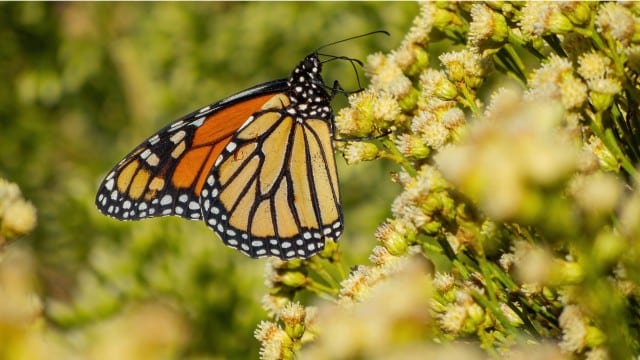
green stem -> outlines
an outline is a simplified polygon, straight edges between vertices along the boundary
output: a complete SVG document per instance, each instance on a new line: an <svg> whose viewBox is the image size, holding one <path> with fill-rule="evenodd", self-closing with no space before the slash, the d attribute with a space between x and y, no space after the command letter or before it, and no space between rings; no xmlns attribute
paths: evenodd
<svg viewBox="0 0 640 360"><path fill-rule="evenodd" d="M619 160L621 165L625 171L636 179L638 175L635 168L629 159L620 148L614 135L611 129L604 129L602 126L602 112L595 113L596 119L590 122L590 128L602 141L610 152Z"/></svg>
<svg viewBox="0 0 640 360"><path fill-rule="evenodd" d="M318 257L314 257L310 263L309 261L309 267L314 271L327 283L335 288L339 288L339 284L324 267L322 263L319 262L319 260L314 260Z"/></svg>
<svg viewBox="0 0 640 360"><path fill-rule="evenodd" d="M495 306L492 301L488 300L483 294L472 288L471 294L474 299L478 304L492 312L493 314L499 321L509 333L515 333L516 329L498 307Z"/></svg>
<svg viewBox="0 0 640 360"><path fill-rule="evenodd" d="M525 73L526 73L526 68L523 62L511 44L506 44L504 47L505 51L509 54L509 57L512 61L514 65L515 65L519 75L524 83L526 84L527 81Z"/></svg>
<svg viewBox="0 0 640 360"><path fill-rule="evenodd" d="M310 291L314 292L317 295L326 299L335 300L334 296L336 296L339 294L339 290L322 284L312 279L311 279L305 288Z"/></svg>
<svg viewBox="0 0 640 360"><path fill-rule="evenodd" d="M396 144L392 140L388 139L383 139L381 142L386 149L390 152L389 156L385 156L399 164L405 169L410 176L415 177L417 176L417 171L412 165L401 153L397 148Z"/></svg>
<svg viewBox="0 0 640 360"><path fill-rule="evenodd" d="M511 70L508 64L497 54L494 55L494 62L498 67L499 70L503 72L509 77L513 79L517 82L523 87L527 86L526 85L518 75L515 71Z"/></svg>
<svg viewBox="0 0 640 360"><path fill-rule="evenodd" d="M467 87L466 84L462 84L462 85L457 87L461 92L464 100L462 102L466 104L471 110L475 115L480 115L480 111L475 102L475 97Z"/></svg>

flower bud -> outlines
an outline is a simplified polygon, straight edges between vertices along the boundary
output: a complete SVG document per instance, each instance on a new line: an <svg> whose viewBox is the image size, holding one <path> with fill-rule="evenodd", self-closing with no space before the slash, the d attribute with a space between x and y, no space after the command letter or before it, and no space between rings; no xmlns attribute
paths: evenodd
<svg viewBox="0 0 640 360"><path fill-rule="evenodd" d="M302 287L306 285L308 281L307 277L304 273L297 271L285 271L279 275L279 282L289 287L296 288Z"/></svg>
<svg viewBox="0 0 640 360"><path fill-rule="evenodd" d="M405 134L398 137L397 142L398 147L403 156L415 159L423 159L428 157L430 153L430 149L420 137L413 135Z"/></svg>
<svg viewBox="0 0 640 360"><path fill-rule="evenodd" d="M563 14L575 25L587 25L591 18L592 14L592 10L589 3L581 2L575 1L577 2L564 2L560 4L560 8L563 10Z"/></svg>
<svg viewBox="0 0 640 360"><path fill-rule="evenodd" d="M361 141L356 141L354 142L350 142L346 147L343 152L346 163L350 165L365 161L370 161L378 158L380 152L375 144L369 142Z"/></svg>
<svg viewBox="0 0 640 360"><path fill-rule="evenodd" d="M393 222L384 222L376 231L375 236L382 244L388 251L392 255L399 256L405 254L408 250L408 245L407 241L402 234L398 232Z"/></svg>

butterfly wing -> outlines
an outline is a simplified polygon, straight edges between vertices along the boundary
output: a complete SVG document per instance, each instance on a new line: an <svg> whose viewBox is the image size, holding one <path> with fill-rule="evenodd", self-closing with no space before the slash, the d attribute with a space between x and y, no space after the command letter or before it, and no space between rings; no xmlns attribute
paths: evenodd
<svg viewBox="0 0 640 360"><path fill-rule="evenodd" d="M185 116L162 129L138 146L112 169L103 181L97 194L96 203L99 210L105 214L121 220L134 220L151 217L174 215L196 220L202 218L199 199L201 191L214 163L236 132L248 119L255 112L276 93L281 92L287 88L286 80L282 79L256 86Z"/></svg>
<svg viewBox="0 0 640 360"><path fill-rule="evenodd" d="M253 257L277 256L283 259L298 257L306 258L321 250L327 238L337 239L342 234L343 224L336 168L329 120L321 117L299 121L289 111L290 99L284 94L276 94L231 138L203 185L201 201L205 223L215 231L228 246L236 248ZM325 115L333 116L328 111Z"/></svg>

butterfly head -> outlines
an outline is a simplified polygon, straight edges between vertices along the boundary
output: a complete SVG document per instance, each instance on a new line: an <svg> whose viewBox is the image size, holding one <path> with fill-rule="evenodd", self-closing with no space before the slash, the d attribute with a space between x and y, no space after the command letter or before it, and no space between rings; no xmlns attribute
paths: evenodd
<svg viewBox="0 0 640 360"><path fill-rule="evenodd" d="M290 91L289 96L292 102L297 104L303 114L310 108L316 108L329 106L330 101L330 97L325 89L326 87L321 76L322 64L316 53L312 53L304 58L296 67L292 72L288 80L288 84Z"/></svg>

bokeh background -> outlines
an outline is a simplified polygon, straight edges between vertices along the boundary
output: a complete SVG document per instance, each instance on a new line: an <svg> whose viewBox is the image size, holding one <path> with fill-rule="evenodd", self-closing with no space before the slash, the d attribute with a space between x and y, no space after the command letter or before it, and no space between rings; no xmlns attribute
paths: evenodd
<svg viewBox="0 0 640 360"><path fill-rule="evenodd" d="M75 345L88 341L84 331L147 303L160 304L181 320L166 325L186 334L186 355L227 358L257 357L258 345L251 332L266 315L259 300L266 290L263 284L264 260L253 260L224 246L204 224L175 218L154 219L137 222L119 222L99 214L93 203L98 184L115 163L153 132L178 117L255 84L287 76L296 63L320 45L377 29L389 30L391 37L372 36L333 47L324 51L365 60L368 53L395 49L418 9L415 3L0 3L0 176L19 185L24 195L37 207L38 225L33 233L8 247L23 248L34 254L38 288L43 300L45 322L73 339ZM339 156L339 168L347 229L341 241L347 263L355 264L365 259L376 226L387 217L390 201L400 190L388 180L393 167L383 161L347 167ZM356 77L349 63L334 62L325 68L325 83L338 79L345 89L357 89ZM336 110L347 101L337 99Z"/></svg>

